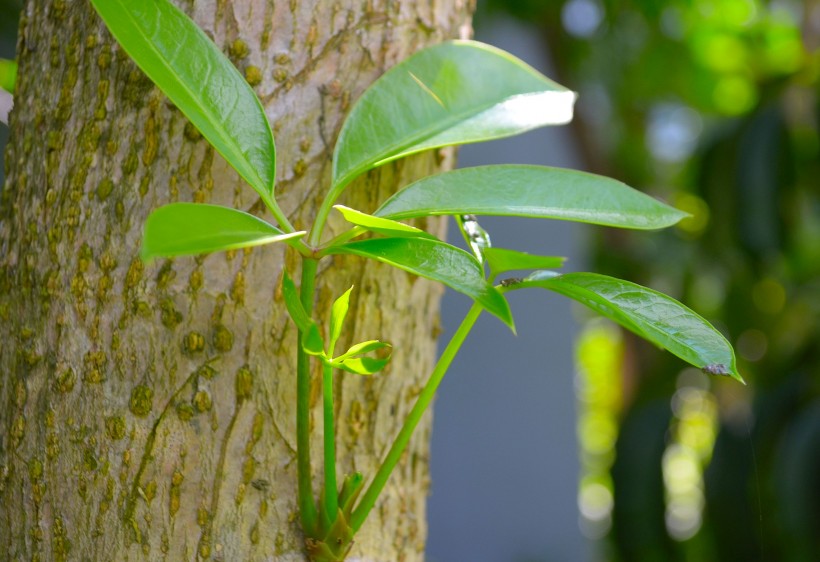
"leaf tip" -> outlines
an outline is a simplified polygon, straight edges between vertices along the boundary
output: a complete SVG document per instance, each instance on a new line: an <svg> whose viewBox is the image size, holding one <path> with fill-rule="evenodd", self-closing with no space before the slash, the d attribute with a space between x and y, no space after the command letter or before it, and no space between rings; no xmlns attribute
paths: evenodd
<svg viewBox="0 0 820 562"><path fill-rule="evenodd" d="M747 384L734 366L728 369L725 365L718 363L711 363L713 364L708 364L702 367L701 370L704 374L711 375L727 376L736 380L745 386Z"/></svg>

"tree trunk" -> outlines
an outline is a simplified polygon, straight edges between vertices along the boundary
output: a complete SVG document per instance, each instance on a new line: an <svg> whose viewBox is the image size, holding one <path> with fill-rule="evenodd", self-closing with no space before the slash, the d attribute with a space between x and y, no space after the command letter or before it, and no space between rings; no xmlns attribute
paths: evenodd
<svg viewBox="0 0 820 562"><path fill-rule="evenodd" d="M286 319L280 288L283 264L296 269L296 255L282 245L145 264L139 259L140 230L150 210L172 201L210 202L263 212L255 194L118 48L87 2L28 0L23 12L18 45L20 73L6 162L8 176L0 207L0 547L9 560L305 560L296 502L295 409L295 328ZM307 227L329 183L332 144L351 103L384 70L425 45L468 34L473 0L289 0L193 0L180 3L240 68L263 102L277 139L277 199L296 227ZM353 283L350 339L384 338L397 346L391 367L376 377L339 376L337 385L339 475L358 470L371 477L430 371L435 351L440 288L403 272L350 257L336 257L320 272L317 314L324 319L330 303ZM429 419L423 423L353 547L352 558L393 562L423 559ZM368 211L399 186L452 164L452 154L441 150L389 165L351 186L345 203ZM318 379L314 379L313 422L314 481L320 481L321 427ZM426 226L441 233L439 220Z"/></svg>

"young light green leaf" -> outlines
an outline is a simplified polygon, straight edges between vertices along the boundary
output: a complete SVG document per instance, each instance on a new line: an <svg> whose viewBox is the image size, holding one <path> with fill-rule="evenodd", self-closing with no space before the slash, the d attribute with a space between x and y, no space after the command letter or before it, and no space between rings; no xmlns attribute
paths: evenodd
<svg viewBox="0 0 820 562"><path fill-rule="evenodd" d="M352 346L343 354L333 359L333 362L343 361L349 358L360 356L380 349L391 348L391 344L377 340L371 340L359 343Z"/></svg>
<svg viewBox="0 0 820 562"><path fill-rule="evenodd" d="M616 227L638 229L656 229L671 226L687 215L616 180L578 171L540 166L520 165L494 165L455 170L424 178L401 190L383 204L373 215L398 220L421 216L470 214L533 217L576 221Z"/></svg>
<svg viewBox="0 0 820 562"><path fill-rule="evenodd" d="M562 294L580 302L623 326L643 338L669 351L680 358L710 374L728 375L743 383L742 377L738 373L733 349L723 335L704 319L686 306L666 295L633 283L599 274L587 273L572 273L561 275L550 272L538 272L509 288L541 287Z"/></svg>
<svg viewBox="0 0 820 562"><path fill-rule="evenodd" d="M334 367L344 370L351 373L363 375L372 375L382 370L389 362L389 358L380 358L360 357L347 359L338 363L333 363Z"/></svg>
<svg viewBox="0 0 820 562"><path fill-rule="evenodd" d="M346 352L342 355L332 360L330 363L333 367L342 369L357 374L369 375L379 371L385 367L391 358L390 354L384 357L367 357L368 354L378 350L392 347L390 344L376 340L371 340L354 345Z"/></svg>
<svg viewBox="0 0 820 562"><path fill-rule="evenodd" d="M499 275L508 271L519 270L550 269L562 267L566 258L560 257L544 256L534 255L513 250L497 248L487 248L484 251L485 262L489 265L490 271L490 278L493 279Z"/></svg>
<svg viewBox="0 0 820 562"><path fill-rule="evenodd" d="M344 124L334 151L333 166L333 198L352 179L367 170L406 155L437 147L483 141L517 134L540 126L568 123L572 117L575 94L545 77L512 55L490 46L472 41L452 41L424 49L394 67L368 88L355 104Z"/></svg>
<svg viewBox="0 0 820 562"><path fill-rule="evenodd" d="M325 357L324 347L324 343L317 326L314 321L311 323L306 330L302 332L301 345L305 352L311 355Z"/></svg>
<svg viewBox="0 0 820 562"><path fill-rule="evenodd" d="M324 343L316 323L309 317L304 308L300 298L299 292L294 283L286 271L283 271L283 278L282 285L284 301L290 315L302 335L300 344L307 354L318 356L324 356Z"/></svg>
<svg viewBox="0 0 820 562"><path fill-rule="evenodd" d="M314 323L307 314L302 304L299 292L294 283L286 271L283 270L282 290L285 304L290 315L297 327L302 332L307 332Z"/></svg>
<svg viewBox="0 0 820 562"><path fill-rule="evenodd" d="M418 228L388 219L373 216L351 208L341 205L336 205L333 207L342 214L347 222L366 229L386 236L401 237L418 237L435 239L434 236Z"/></svg>
<svg viewBox="0 0 820 562"><path fill-rule="evenodd" d="M326 250L326 254L349 254L377 260L394 266L414 274L440 282L472 298L488 311L497 316L513 329L513 320L508 304L501 294L485 280L481 268L476 259L464 251L439 241L422 238L375 238L331 247Z"/></svg>
<svg viewBox="0 0 820 562"><path fill-rule="evenodd" d="M329 356L333 355L336 344L341 334L344 321L348 312L350 297L353 287L351 287L335 301L331 308L330 325L330 337L327 352Z"/></svg>
<svg viewBox="0 0 820 562"><path fill-rule="evenodd" d="M142 256L145 261L158 257L168 257L199 254L261 245L282 241L294 241L303 236L306 232L285 233L261 219L241 211L216 205L188 203L173 203L159 208L151 213L145 223L142 248Z"/></svg>
<svg viewBox="0 0 820 562"><path fill-rule="evenodd" d="M260 102L241 74L196 24L167 0L92 0L92 4L120 45L145 73L170 99L239 174L270 204L275 180L275 152L272 132Z"/></svg>

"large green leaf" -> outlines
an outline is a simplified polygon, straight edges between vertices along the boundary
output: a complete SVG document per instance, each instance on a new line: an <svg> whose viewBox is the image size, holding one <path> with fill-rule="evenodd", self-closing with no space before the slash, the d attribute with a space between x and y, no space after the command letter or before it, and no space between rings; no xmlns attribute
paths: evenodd
<svg viewBox="0 0 820 562"><path fill-rule="evenodd" d="M166 0L92 0L93 5L117 41L145 73L187 117L238 173L268 202L272 196L275 177L275 152L272 132L260 102L244 78L201 29L182 12Z"/></svg>
<svg viewBox="0 0 820 562"><path fill-rule="evenodd" d="M377 260L394 266L414 274L440 282L472 298L487 310L497 316L509 326L513 328L513 321L507 302L501 294L485 280L480 265L470 254L440 241L423 238L378 238L353 242L328 248L326 254L349 254Z"/></svg>
<svg viewBox="0 0 820 562"><path fill-rule="evenodd" d="M424 178L401 190L385 202L373 215L397 220L421 216L466 214L516 216L569 220L617 227L639 229L656 229L673 225L687 215L616 180L583 172L551 167L524 165L494 165L455 170Z"/></svg>
<svg viewBox="0 0 820 562"><path fill-rule="evenodd" d="M512 55L488 45L471 41L452 41L424 49L394 67L368 88L355 104L344 124L335 148L333 162L333 185L339 189L364 171L403 156L436 147L483 141L517 134L540 126L565 123L571 120L575 94L545 77Z"/></svg>
<svg viewBox="0 0 820 562"><path fill-rule="evenodd" d="M250 214L230 208L215 205L188 203L175 203L158 208L150 214L145 224L142 248L142 258L148 260L158 257L168 257L199 254L255 246L282 241L292 241L304 236L304 231L284 234L281 230Z"/></svg>
<svg viewBox="0 0 820 562"><path fill-rule="evenodd" d="M742 378L738 372L733 349L725 337L703 318L681 303L666 295L633 283L603 275L591 273L572 273L561 275L550 272L539 272L506 289L540 287L562 294L582 303L623 326L643 338L669 351L680 358L710 374L730 376L742 382Z"/></svg>

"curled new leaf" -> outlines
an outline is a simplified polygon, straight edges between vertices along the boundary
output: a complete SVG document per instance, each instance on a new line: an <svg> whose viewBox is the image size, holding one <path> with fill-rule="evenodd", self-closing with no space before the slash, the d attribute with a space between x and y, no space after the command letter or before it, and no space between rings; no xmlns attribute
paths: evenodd
<svg viewBox="0 0 820 562"><path fill-rule="evenodd" d="M354 345L346 352L342 355L334 359L330 363L332 366L352 373L364 375L371 375L381 370L389 363L391 356L389 355L382 357L371 357L367 355L376 351L384 349L390 349L392 346L388 343L375 340L371 340Z"/></svg>
<svg viewBox="0 0 820 562"><path fill-rule="evenodd" d="M145 223L142 248L142 258L148 260L158 257L169 257L185 255L193 255L262 245L282 241L293 241L303 236L305 232L285 233L265 221L247 213L226 207L215 205L188 203L174 203L159 208L151 213Z"/></svg>
<svg viewBox="0 0 820 562"><path fill-rule="evenodd" d="M742 383L742 378L738 372L733 349L724 336L703 318L681 303L664 294L627 281L593 273L572 273L561 275L550 272L538 272L509 288L514 289L529 287L541 287L564 295L582 303L623 326L641 337L669 351L680 358L710 374L731 376Z"/></svg>

